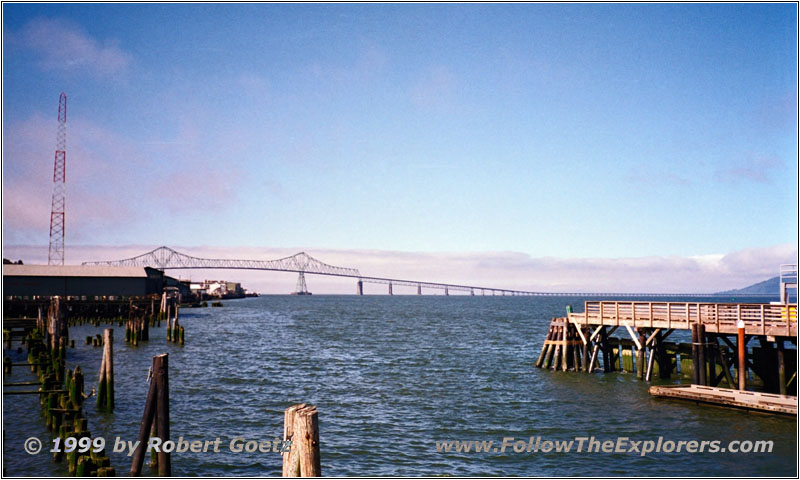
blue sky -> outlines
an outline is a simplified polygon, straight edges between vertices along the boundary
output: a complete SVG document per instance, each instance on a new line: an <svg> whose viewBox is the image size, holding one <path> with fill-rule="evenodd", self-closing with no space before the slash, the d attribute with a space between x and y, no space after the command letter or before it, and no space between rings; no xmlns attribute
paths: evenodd
<svg viewBox="0 0 800 480"><path fill-rule="evenodd" d="M797 261L797 8L795 4L645 4L287 5L3 4L3 249L25 245L47 247L58 94L68 94L66 262L71 263L70 246L156 245L314 249L431 253L515 252L534 258L586 259L663 258L719 258L740 251L782 251L783 263ZM764 256L764 268L778 269L773 254Z"/></svg>

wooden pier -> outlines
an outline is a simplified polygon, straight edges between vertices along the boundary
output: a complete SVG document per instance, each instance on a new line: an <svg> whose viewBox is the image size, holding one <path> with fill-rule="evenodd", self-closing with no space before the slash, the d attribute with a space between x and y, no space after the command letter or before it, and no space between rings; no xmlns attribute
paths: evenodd
<svg viewBox="0 0 800 480"><path fill-rule="evenodd" d="M718 387L722 384L744 393L750 387L781 395L797 394L796 348L797 344L797 304L606 301L586 301L583 312L574 312L567 306L567 317L553 318L536 365L540 368L592 372L602 364L602 372L624 371L634 373L643 380L650 381L654 375L667 380L677 376L691 381L694 386ZM670 335L680 330L691 331L691 343L666 342ZM611 337L614 332L622 333L622 337ZM758 345L747 345L755 339ZM787 343L796 349L785 349Z"/></svg>
<svg viewBox="0 0 800 480"><path fill-rule="evenodd" d="M612 326L632 328L684 329L690 330L692 324L702 324L708 333L738 334L738 321L744 322L746 335L761 335L797 337L797 304L786 304L708 303L644 302L587 301L583 313L568 313L569 321L580 327L587 326Z"/></svg>
<svg viewBox="0 0 800 480"><path fill-rule="evenodd" d="M697 385L671 385L669 386L651 386L649 390L651 395L693 401L700 403L739 408L748 410L791 415L797 415L797 397L793 396L780 395L758 392L742 391L738 390Z"/></svg>

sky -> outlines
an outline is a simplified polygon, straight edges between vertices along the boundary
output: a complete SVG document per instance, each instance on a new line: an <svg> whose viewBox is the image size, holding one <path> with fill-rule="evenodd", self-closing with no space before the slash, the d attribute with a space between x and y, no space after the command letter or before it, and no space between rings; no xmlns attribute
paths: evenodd
<svg viewBox="0 0 800 480"><path fill-rule="evenodd" d="M166 245L195 256L269 259L303 250L327 263L356 268L368 275L556 291L711 291L745 286L777 274L779 263L797 263L797 4L15 4L3 3L2 227L3 256L46 263L59 93L68 95L67 138L66 263L123 258ZM283 290L295 280L265 275L251 279L256 288ZM351 294L350 283L322 288Z"/></svg>

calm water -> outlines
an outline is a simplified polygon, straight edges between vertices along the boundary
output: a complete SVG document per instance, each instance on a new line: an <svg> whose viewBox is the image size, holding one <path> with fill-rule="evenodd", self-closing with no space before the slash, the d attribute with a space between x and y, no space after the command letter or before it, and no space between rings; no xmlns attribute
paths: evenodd
<svg viewBox="0 0 800 480"><path fill-rule="evenodd" d="M115 327L116 411L111 415L97 414L92 398L86 404L91 432L111 442L116 438L133 441L137 436L147 390L146 376L153 355L169 352L172 439L221 440L221 452L172 454L174 476L280 476L281 456L276 453L231 453L227 447L234 436L266 441L282 435L283 409L300 401L318 406L323 475L515 475L540 476L611 475L656 476L660 475L793 476L797 474L796 420L650 398L647 384L628 374L597 374L555 373L534 368L551 317L562 315L567 302L582 308L582 299L521 297L314 296L310 297L269 296L225 302L224 308L186 309L181 312L187 340L185 347L166 343L164 327L151 330L151 340L136 348L124 344L124 328ZM612 441L621 435L636 440L737 440L773 440L774 452L755 454L688 454L521 453L436 453L436 440L493 440L497 446L505 436L526 440L533 435L554 441L586 436ZM34 396L7 396L3 398L4 468L5 475L66 475L63 464L54 464L43 452L33 458L22 450L23 440L34 435L51 445ZM82 338L102 331L94 326L72 327L76 348L68 352L68 368L80 364L87 374L86 385L96 384L102 349L85 345ZM123 474L130 469L130 458L123 453L110 453L113 465ZM26 369L17 367L6 382L34 379ZM24 361L24 354L10 353L16 361Z"/></svg>

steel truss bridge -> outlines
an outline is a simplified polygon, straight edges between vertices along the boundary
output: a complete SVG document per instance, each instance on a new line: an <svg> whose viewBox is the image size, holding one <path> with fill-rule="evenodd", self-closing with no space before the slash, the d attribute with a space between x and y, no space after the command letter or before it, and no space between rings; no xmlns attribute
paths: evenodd
<svg viewBox="0 0 800 480"><path fill-rule="evenodd" d="M357 295L363 295L363 283L382 284L388 286L388 294L393 295L393 286L400 286L416 288L416 293L421 296L423 289L444 291L444 295L449 295L451 291L465 292L470 295L533 296L568 296L641 297L645 296L684 297L688 296L695 297L717 296L713 294L672 293L668 294L640 293L577 293L573 292L561 293L539 292L457 284L453 284L368 276L362 275L358 269L334 266L324 263L303 252L288 257L272 260L207 259L190 256L167 247L162 246L144 254L122 260L83 262L83 265L110 266L147 267L163 270L170 269L230 269L275 271L299 273L301 279L307 274L352 278L357 279ZM735 295L741 297L747 295Z"/></svg>

